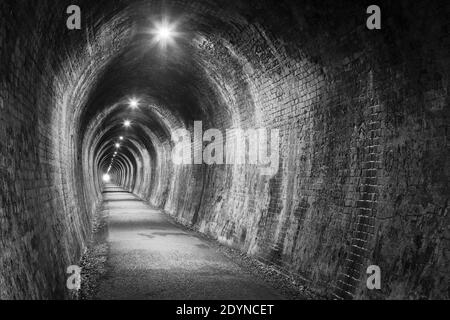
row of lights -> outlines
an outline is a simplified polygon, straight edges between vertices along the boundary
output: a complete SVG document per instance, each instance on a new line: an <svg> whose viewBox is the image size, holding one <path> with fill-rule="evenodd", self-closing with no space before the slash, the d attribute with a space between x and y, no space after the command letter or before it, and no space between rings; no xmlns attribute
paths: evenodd
<svg viewBox="0 0 450 320"><path fill-rule="evenodd" d="M139 106L139 100L135 98L131 98L128 103L129 107L133 109L137 109ZM129 120L125 120L123 123L123 124L125 128L129 128L131 125L131 121ZM119 140L123 140L125 138L121 137L120 136ZM116 149L117 147L117 142L116 144Z"/></svg>
<svg viewBox="0 0 450 320"><path fill-rule="evenodd" d="M155 41L159 43L165 47L169 43L173 43L173 38L179 34L175 30L175 25L171 24L165 20L155 25L155 29L150 32L155 35ZM112 168L115 159L121 146L120 142L115 142L115 146L116 150L114 153L113 157L107 171L103 176L103 182L110 182L111 178L109 174ZM135 98L131 98L128 102L129 107L136 110L139 106L139 100ZM132 124L130 120L124 120L123 125L125 128L129 128ZM118 141L123 141L125 137L120 136Z"/></svg>
<svg viewBox="0 0 450 320"><path fill-rule="evenodd" d="M103 181L106 182L110 182L111 178L109 174L111 170L115 160L118 154L118 150L119 150L121 146L120 142L124 141L124 138L125 137L121 136L117 139L120 141L115 142L114 147L115 145L116 150L114 153L107 171L103 176ZM135 109L139 107L139 100L135 98L133 98L129 100L128 104L130 108ZM126 119L123 123L123 127L127 128L131 127L131 121Z"/></svg>

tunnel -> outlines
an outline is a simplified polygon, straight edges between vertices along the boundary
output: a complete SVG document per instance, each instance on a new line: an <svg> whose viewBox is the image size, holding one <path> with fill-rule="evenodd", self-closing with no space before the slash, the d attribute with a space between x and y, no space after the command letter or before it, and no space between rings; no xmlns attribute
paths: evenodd
<svg viewBox="0 0 450 320"><path fill-rule="evenodd" d="M449 299L449 145L450 9L448 1L368 1L176 0L60 0L56 1L2 0L0 10L0 299L71 299L74 294L67 286L68 266L80 266L98 239L99 220L105 219L104 233L117 236L108 244L107 265L120 260L121 268L138 258L146 244L158 243L159 258L171 267L190 241L200 241L231 251L289 278L317 299ZM149 255L141 264L156 265L150 271L139 265L140 278L132 279L132 270L126 275L128 283L158 282L156 261ZM375 4L381 8L381 29L369 30L366 24L368 6ZM381 272L381 288L367 289L368 270L374 266ZM126 228L144 229L158 230L130 241ZM68 28L73 6L80 8L80 28ZM212 296L223 287L209 285ZM172 297L153 292L147 298ZM140 250L125 252L132 242ZM182 269L193 263L188 257ZM185 241L180 236L195 235Z"/></svg>

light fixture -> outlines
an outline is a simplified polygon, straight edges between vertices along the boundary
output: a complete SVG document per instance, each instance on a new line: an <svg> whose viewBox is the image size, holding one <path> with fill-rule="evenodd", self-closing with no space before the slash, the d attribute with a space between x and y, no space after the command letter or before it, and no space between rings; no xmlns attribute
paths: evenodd
<svg viewBox="0 0 450 320"><path fill-rule="evenodd" d="M104 174L103 177L103 181L107 183L110 182L110 178L111 179L109 174Z"/></svg>
<svg viewBox="0 0 450 320"><path fill-rule="evenodd" d="M166 41L174 36L171 29L169 25L163 24L158 27L156 31L157 32L158 40L161 41Z"/></svg>
<svg viewBox="0 0 450 320"><path fill-rule="evenodd" d="M137 98L133 98L129 100L129 106L134 109L138 108L139 104L139 100L135 99Z"/></svg>
<svg viewBox="0 0 450 320"><path fill-rule="evenodd" d="M131 121L129 120L125 120L124 123L125 128L126 127L130 127L131 125Z"/></svg>
<svg viewBox="0 0 450 320"><path fill-rule="evenodd" d="M120 144L118 143L116 143L115 146L117 149L120 148Z"/></svg>
<svg viewBox="0 0 450 320"><path fill-rule="evenodd" d="M122 141L124 138L123 136L120 136L119 139L120 140Z"/></svg>
<svg viewBox="0 0 450 320"><path fill-rule="evenodd" d="M174 38L178 35L178 33L175 29L176 25L173 23L169 23L168 19L166 18L161 21L162 22L155 23L154 28L151 32L155 37L154 36L154 41L159 43L163 46L164 46L168 43L172 43L174 42Z"/></svg>

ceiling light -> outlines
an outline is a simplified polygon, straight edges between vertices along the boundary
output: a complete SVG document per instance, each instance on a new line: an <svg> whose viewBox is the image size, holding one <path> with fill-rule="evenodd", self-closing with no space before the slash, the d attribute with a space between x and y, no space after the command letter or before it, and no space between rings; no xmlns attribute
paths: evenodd
<svg viewBox="0 0 450 320"><path fill-rule="evenodd" d="M116 143L115 146L117 149L120 148L120 144L118 143Z"/></svg>
<svg viewBox="0 0 450 320"><path fill-rule="evenodd" d="M158 37L160 41L164 41L169 39L173 37L173 34L171 28L167 25L162 25L158 27L156 31Z"/></svg>
<svg viewBox="0 0 450 320"><path fill-rule="evenodd" d="M130 127L131 125L131 121L127 120L124 121L124 126L126 127Z"/></svg>
<svg viewBox="0 0 450 320"><path fill-rule="evenodd" d="M155 35L154 41L158 42L164 46L169 42L173 42L173 40L178 34L175 30L175 24L170 24L166 19L156 24L155 23L153 31L151 32Z"/></svg>
<svg viewBox="0 0 450 320"><path fill-rule="evenodd" d="M139 100L135 99L137 98L133 98L129 100L129 106L134 109L138 107L139 105Z"/></svg>

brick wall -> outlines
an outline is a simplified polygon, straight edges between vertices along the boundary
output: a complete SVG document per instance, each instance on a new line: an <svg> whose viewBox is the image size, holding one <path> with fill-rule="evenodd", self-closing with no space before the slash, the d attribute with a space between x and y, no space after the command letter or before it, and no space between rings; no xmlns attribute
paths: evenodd
<svg viewBox="0 0 450 320"><path fill-rule="evenodd" d="M53 3L45 0L38 4L28 1L3 1L0 5L0 98L1 102L0 127L0 186L0 299L66 298L69 294L65 288L67 267L78 263L90 233L90 219L99 200L98 194L85 192L85 183L82 178L80 155L80 132L76 129L75 111L82 103L83 86L89 87L94 79L92 75L106 57L105 52L114 52L116 43L107 32L102 34L103 44L99 42L93 46L90 55L78 43L86 41L85 34L67 32L64 11L52 11ZM98 41L99 31L91 27L88 32L93 42ZM120 40L119 30L111 25L110 31ZM62 1L61 7L53 9L65 8Z"/></svg>

